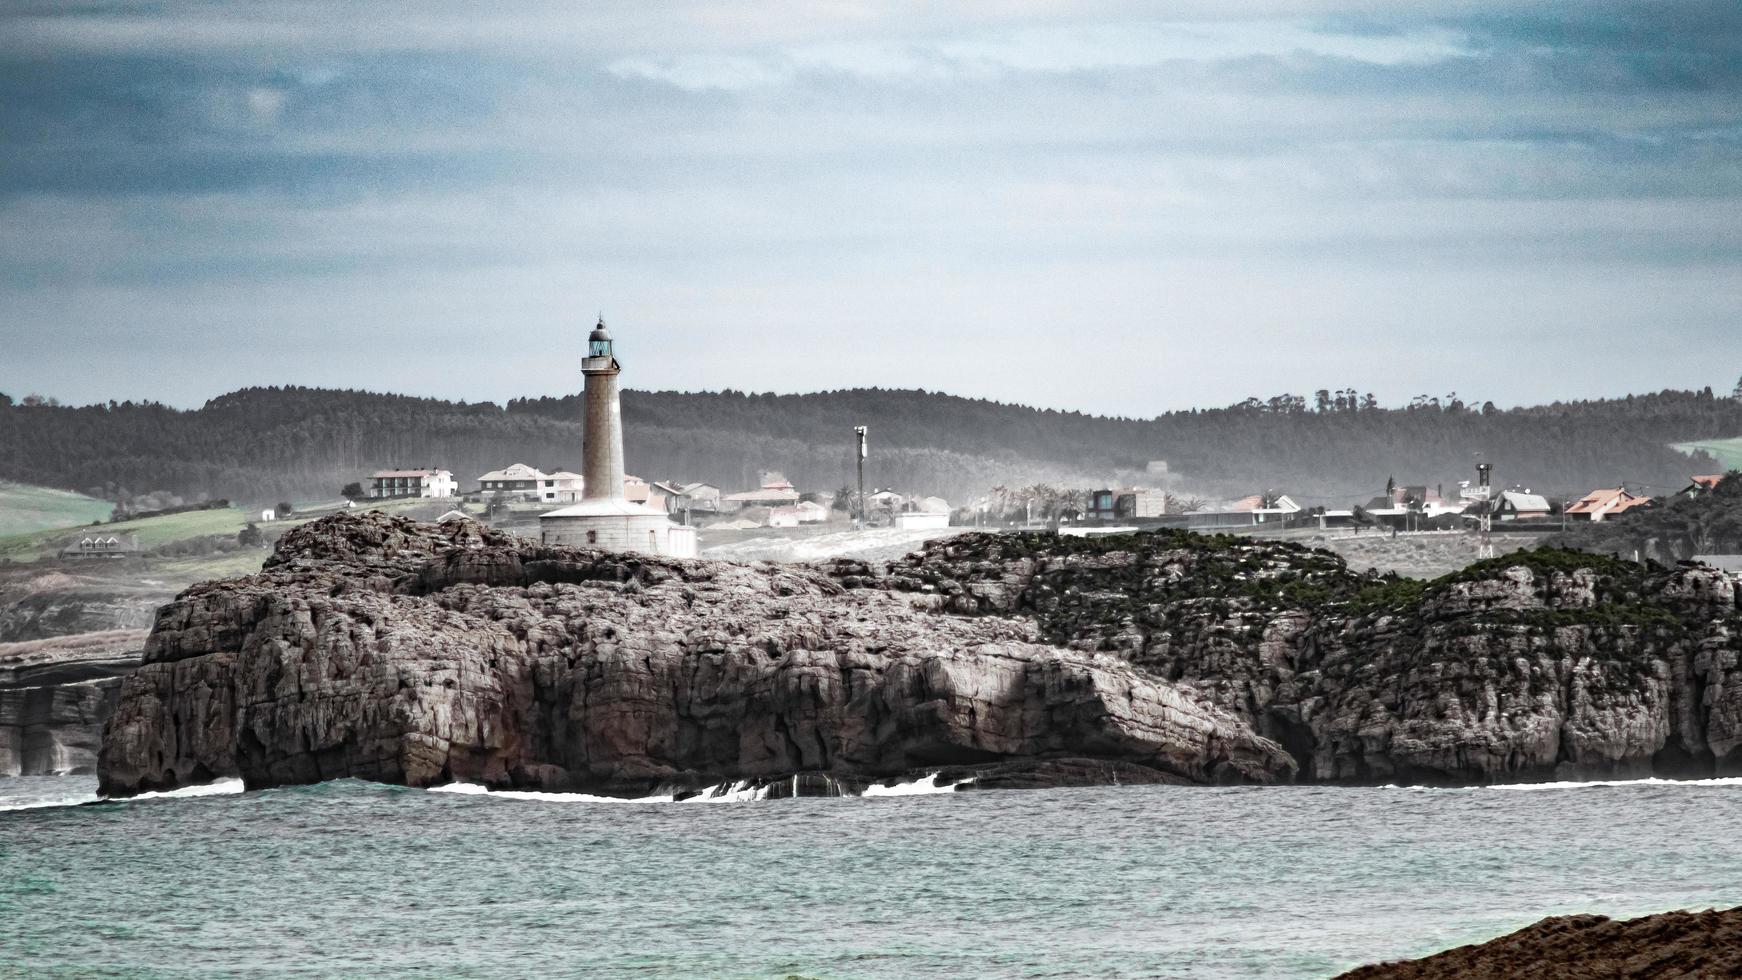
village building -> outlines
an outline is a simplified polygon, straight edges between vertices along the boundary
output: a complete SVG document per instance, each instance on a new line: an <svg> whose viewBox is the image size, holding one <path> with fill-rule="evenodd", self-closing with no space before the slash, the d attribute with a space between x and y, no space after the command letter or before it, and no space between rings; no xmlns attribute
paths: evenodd
<svg viewBox="0 0 1742 980"><path fill-rule="evenodd" d="M882 512L893 513L899 512L905 509L907 499L904 495L889 489L878 489L866 495L866 508L868 513L874 514Z"/></svg>
<svg viewBox="0 0 1742 980"><path fill-rule="evenodd" d="M1484 499L1465 492L1455 501L1445 499L1437 489L1421 485L1393 486L1389 493L1375 496L1359 509L1368 523L1404 529L1421 529L1421 523L1445 516L1464 513L1472 504ZM1362 522L1355 519L1356 509L1326 509L1319 512L1320 527L1359 526Z"/></svg>
<svg viewBox="0 0 1742 980"><path fill-rule="evenodd" d="M1494 519L1505 522L1546 520L1552 517L1552 507L1545 496L1526 491L1507 490L1497 495L1492 504L1491 513Z"/></svg>
<svg viewBox="0 0 1742 980"><path fill-rule="evenodd" d="M1724 478L1724 474L1691 476L1690 485L1679 491L1679 495L1691 498L1701 496L1715 489Z"/></svg>
<svg viewBox="0 0 1742 980"><path fill-rule="evenodd" d="M491 471L479 477L480 492L487 496L500 492L536 500L541 499L542 485L547 476L537 469L522 463L515 463L502 469Z"/></svg>
<svg viewBox="0 0 1742 980"><path fill-rule="evenodd" d="M1088 519L1104 521L1156 518L1166 516L1166 494L1160 490L1133 487L1122 489L1100 489L1091 492L1085 514Z"/></svg>
<svg viewBox="0 0 1742 980"><path fill-rule="evenodd" d="M541 474L539 483L540 487L540 500L547 502L561 502L572 503L582 499L584 492L584 476L570 471L563 470L548 474Z"/></svg>
<svg viewBox="0 0 1742 980"><path fill-rule="evenodd" d="M830 511L828 507L815 501L802 501L792 507L800 524L820 523L827 521Z"/></svg>
<svg viewBox="0 0 1742 980"><path fill-rule="evenodd" d="M446 498L454 496L459 488L457 482L447 469L424 469L388 470L377 471L370 476L369 497L375 499L400 498Z"/></svg>
<svg viewBox="0 0 1742 980"><path fill-rule="evenodd" d="M614 342L601 318L589 336L584 360L583 497L578 503L540 515L541 540L544 545L594 548L691 558L696 554L696 529L672 522L663 508L656 509L626 498L621 412L617 381L621 366L615 355Z"/></svg>
<svg viewBox="0 0 1742 980"><path fill-rule="evenodd" d="M799 526L800 522L799 512L796 505L771 508L768 512L767 521L767 526L771 528L795 528Z"/></svg>
<svg viewBox="0 0 1742 980"><path fill-rule="evenodd" d="M1567 516L1598 522L1633 509L1652 506L1655 502L1651 497L1629 493L1624 487L1598 489L1587 494L1576 502L1566 507L1565 512Z"/></svg>
<svg viewBox="0 0 1742 980"><path fill-rule="evenodd" d="M1286 495L1255 494L1240 499L1211 505L1187 515L1187 526L1193 529L1246 527L1281 522L1301 513L1302 507Z"/></svg>
<svg viewBox="0 0 1742 980"><path fill-rule="evenodd" d="M723 506L734 510L752 506L768 507L789 506L798 502L801 496L791 483L778 473L768 473L763 476L762 484L757 489L731 494L720 498Z"/></svg>
<svg viewBox="0 0 1742 980"><path fill-rule="evenodd" d="M132 532L120 532L98 528L86 528L67 540L59 552L60 558L75 559L119 559L137 553L141 550L136 537Z"/></svg>
<svg viewBox="0 0 1742 980"><path fill-rule="evenodd" d="M696 515L717 515L721 509L721 491L719 487L702 482L680 483L673 481L660 481L653 484L654 490L664 498L667 514L685 523L691 523Z"/></svg>

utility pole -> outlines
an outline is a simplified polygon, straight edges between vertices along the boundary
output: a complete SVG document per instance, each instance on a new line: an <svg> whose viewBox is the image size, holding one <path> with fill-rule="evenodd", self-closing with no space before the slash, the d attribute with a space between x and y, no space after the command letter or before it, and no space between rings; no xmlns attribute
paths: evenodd
<svg viewBox="0 0 1742 980"><path fill-rule="evenodd" d="M858 519L855 528L864 528L867 523L866 501L864 486L864 466L867 453L867 426L855 426L855 431L857 446Z"/></svg>

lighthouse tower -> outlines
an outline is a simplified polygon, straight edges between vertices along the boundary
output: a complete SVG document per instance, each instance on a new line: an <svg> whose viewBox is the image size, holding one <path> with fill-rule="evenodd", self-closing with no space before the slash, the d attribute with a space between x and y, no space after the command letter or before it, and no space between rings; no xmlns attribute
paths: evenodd
<svg viewBox="0 0 1742 980"><path fill-rule="evenodd" d="M623 484L624 470L621 419L617 380L621 368L613 355L613 344L602 317L588 338L587 352L582 362L584 382L583 500L624 499Z"/></svg>
<svg viewBox="0 0 1742 980"><path fill-rule="evenodd" d="M624 459L620 404L617 381L621 368L614 351L614 343L602 318L589 335L582 370L584 376L583 499L575 504L540 516L541 540L545 545L593 548L693 558L696 552L695 528L673 523L664 512L624 498Z"/></svg>

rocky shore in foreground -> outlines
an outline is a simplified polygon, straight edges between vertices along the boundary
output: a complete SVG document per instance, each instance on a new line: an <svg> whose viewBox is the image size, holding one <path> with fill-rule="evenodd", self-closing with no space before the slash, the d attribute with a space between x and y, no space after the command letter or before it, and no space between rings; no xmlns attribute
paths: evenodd
<svg viewBox="0 0 1742 980"><path fill-rule="evenodd" d="M898 561L784 565L671 559L536 547L467 521L435 526L372 514L342 514L287 533L262 574L192 587L159 612L140 668L126 680L104 738L99 770L103 793L120 795L238 775L254 788L350 776L422 786L460 779L492 786L629 794L816 773L846 786L940 769L985 776L980 785L1038 786L1098 782L1472 782L1734 772L1742 761L1742 638L1734 582L1707 568L1648 569L1569 551L1513 555L1428 584L1353 572L1337 556L1284 544L1166 532L1099 538L973 534L947 539Z"/></svg>
<svg viewBox="0 0 1742 980"><path fill-rule="evenodd" d="M1742 976L1742 907L1725 910L1675 911L1628 920L1614 920L1597 914L1550 917L1518 931L1481 944L1460 947L1418 960L1370 965L1343 974L1337 980L1551 980L1670 980Z"/></svg>

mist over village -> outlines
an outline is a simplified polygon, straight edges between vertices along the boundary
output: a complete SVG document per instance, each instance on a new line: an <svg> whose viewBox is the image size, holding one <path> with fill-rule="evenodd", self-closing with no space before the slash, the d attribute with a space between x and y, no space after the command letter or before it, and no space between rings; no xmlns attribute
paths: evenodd
<svg viewBox="0 0 1742 980"><path fill-rule="evenodd" d="M0 975L913 976L1461 977L1742 975L1742 844L1722 831L1742 773L1742 9L1693 0L1554 8L1497 0L1387 7L1345 2L714 5L205 2L54 4L25 0L0 19L0 909Z"/></svg>

